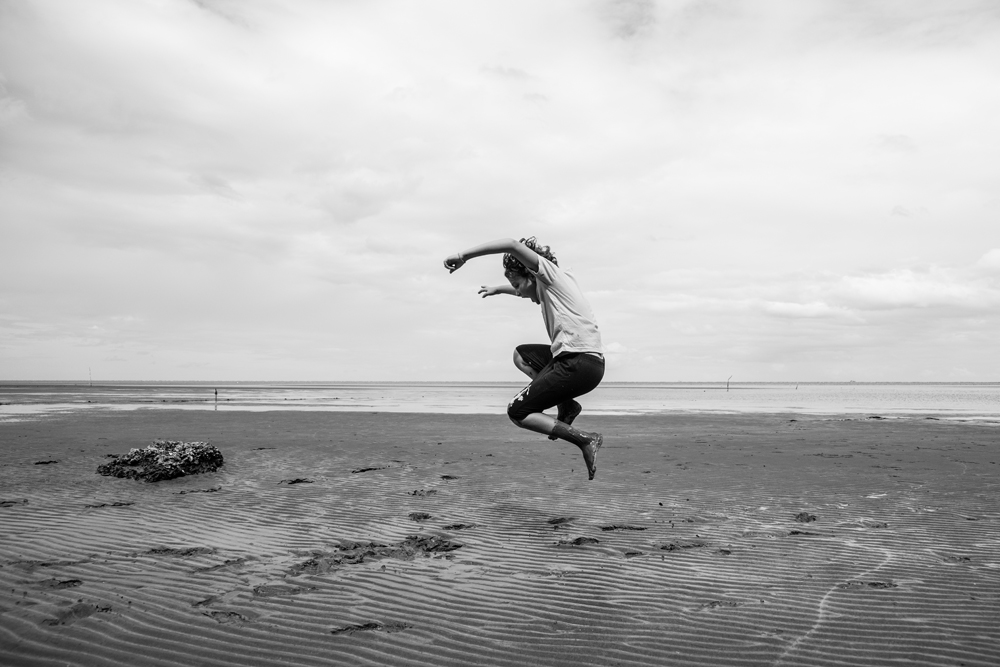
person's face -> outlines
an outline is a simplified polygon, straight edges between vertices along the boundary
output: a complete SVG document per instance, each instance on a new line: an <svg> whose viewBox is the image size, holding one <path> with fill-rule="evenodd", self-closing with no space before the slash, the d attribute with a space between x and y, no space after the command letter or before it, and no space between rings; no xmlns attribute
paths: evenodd
<svg viewBox="0 0 1000 667"><path fill-rule="evenodd" d="M529 299L538 304L536 285L532 278L518 274L508 274L507 278L519 297Z"/></svg>

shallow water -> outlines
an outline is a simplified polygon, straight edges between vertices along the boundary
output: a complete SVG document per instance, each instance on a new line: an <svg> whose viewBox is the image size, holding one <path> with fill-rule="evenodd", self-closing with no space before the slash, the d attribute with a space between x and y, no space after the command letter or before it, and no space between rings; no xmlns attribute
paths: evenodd
<svg viewBox="0 0 1000 667"><path fill-rule="evenodd" d="M177 409L262 411L283 410L491 414L503 411L509 400L523 386L515 383L98 383L6 383L0 383L0 420L23 419L38 415L83 410ZM851 383L733 383L728 386L720 383L606 383L580 401L590 414L647 414L681 412L841 414L849 415L910 416L1000 421L1000 383Z"/></svg>

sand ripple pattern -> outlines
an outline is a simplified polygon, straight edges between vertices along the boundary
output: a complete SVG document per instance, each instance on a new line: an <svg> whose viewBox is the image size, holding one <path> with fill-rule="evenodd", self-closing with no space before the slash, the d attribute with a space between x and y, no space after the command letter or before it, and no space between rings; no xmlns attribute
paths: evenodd
<svg viewBox="0 0 1000 667"><path fill-rule="evenodd" d="M86 416L29 425L0 424L7 450L0 476L0 653L6 664L196 665L831 665L994 665L1000 662L1000 503L997 492L998 429L933 422L706 416L580 419L607 436L593 483L575 449L518 431L501 418L424 415L183 414L185 433L174 433L168 412ZM123 451L145 435L209 440L224 452L227 465L217 473L153 484L96 476L104 451ZM36 465L38 441L70 443L45 452L59 463Z"/></svg>

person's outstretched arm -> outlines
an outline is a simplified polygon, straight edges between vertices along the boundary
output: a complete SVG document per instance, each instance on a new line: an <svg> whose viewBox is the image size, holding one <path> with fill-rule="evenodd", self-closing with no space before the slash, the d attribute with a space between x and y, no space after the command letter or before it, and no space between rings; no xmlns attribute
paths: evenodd
<svg viewBox="0 0 1000 667"><path fill-rule="evenodd" d="M532 250L523 244L511 238L507 238L485 243L455 254L451 255L444 260L444 266L452 273L461 267L470 259L481 256L492 254L511 253L523 264L532 271L538 271L538 255Z"/></svg>
<svg viewBox="0 0 1000 667"><path fill-rule="evenodd" d="M507 284L506 285L490 286L481 286L478 292L484 298L499 294L505 294L515 296L517 296L517 292L511 285Z"/></svg>

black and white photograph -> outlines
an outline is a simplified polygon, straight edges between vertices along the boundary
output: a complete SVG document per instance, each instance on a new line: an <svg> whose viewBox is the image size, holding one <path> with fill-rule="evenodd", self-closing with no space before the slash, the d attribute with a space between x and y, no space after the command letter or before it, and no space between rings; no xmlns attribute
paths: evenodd
<svg viewBox="0 0 1000 667"><path fill-rule="evenodd" d="M486 666L995 667L1000 653L1000 2L980 0L0 0L0 664L4 667Z"/></svg>

